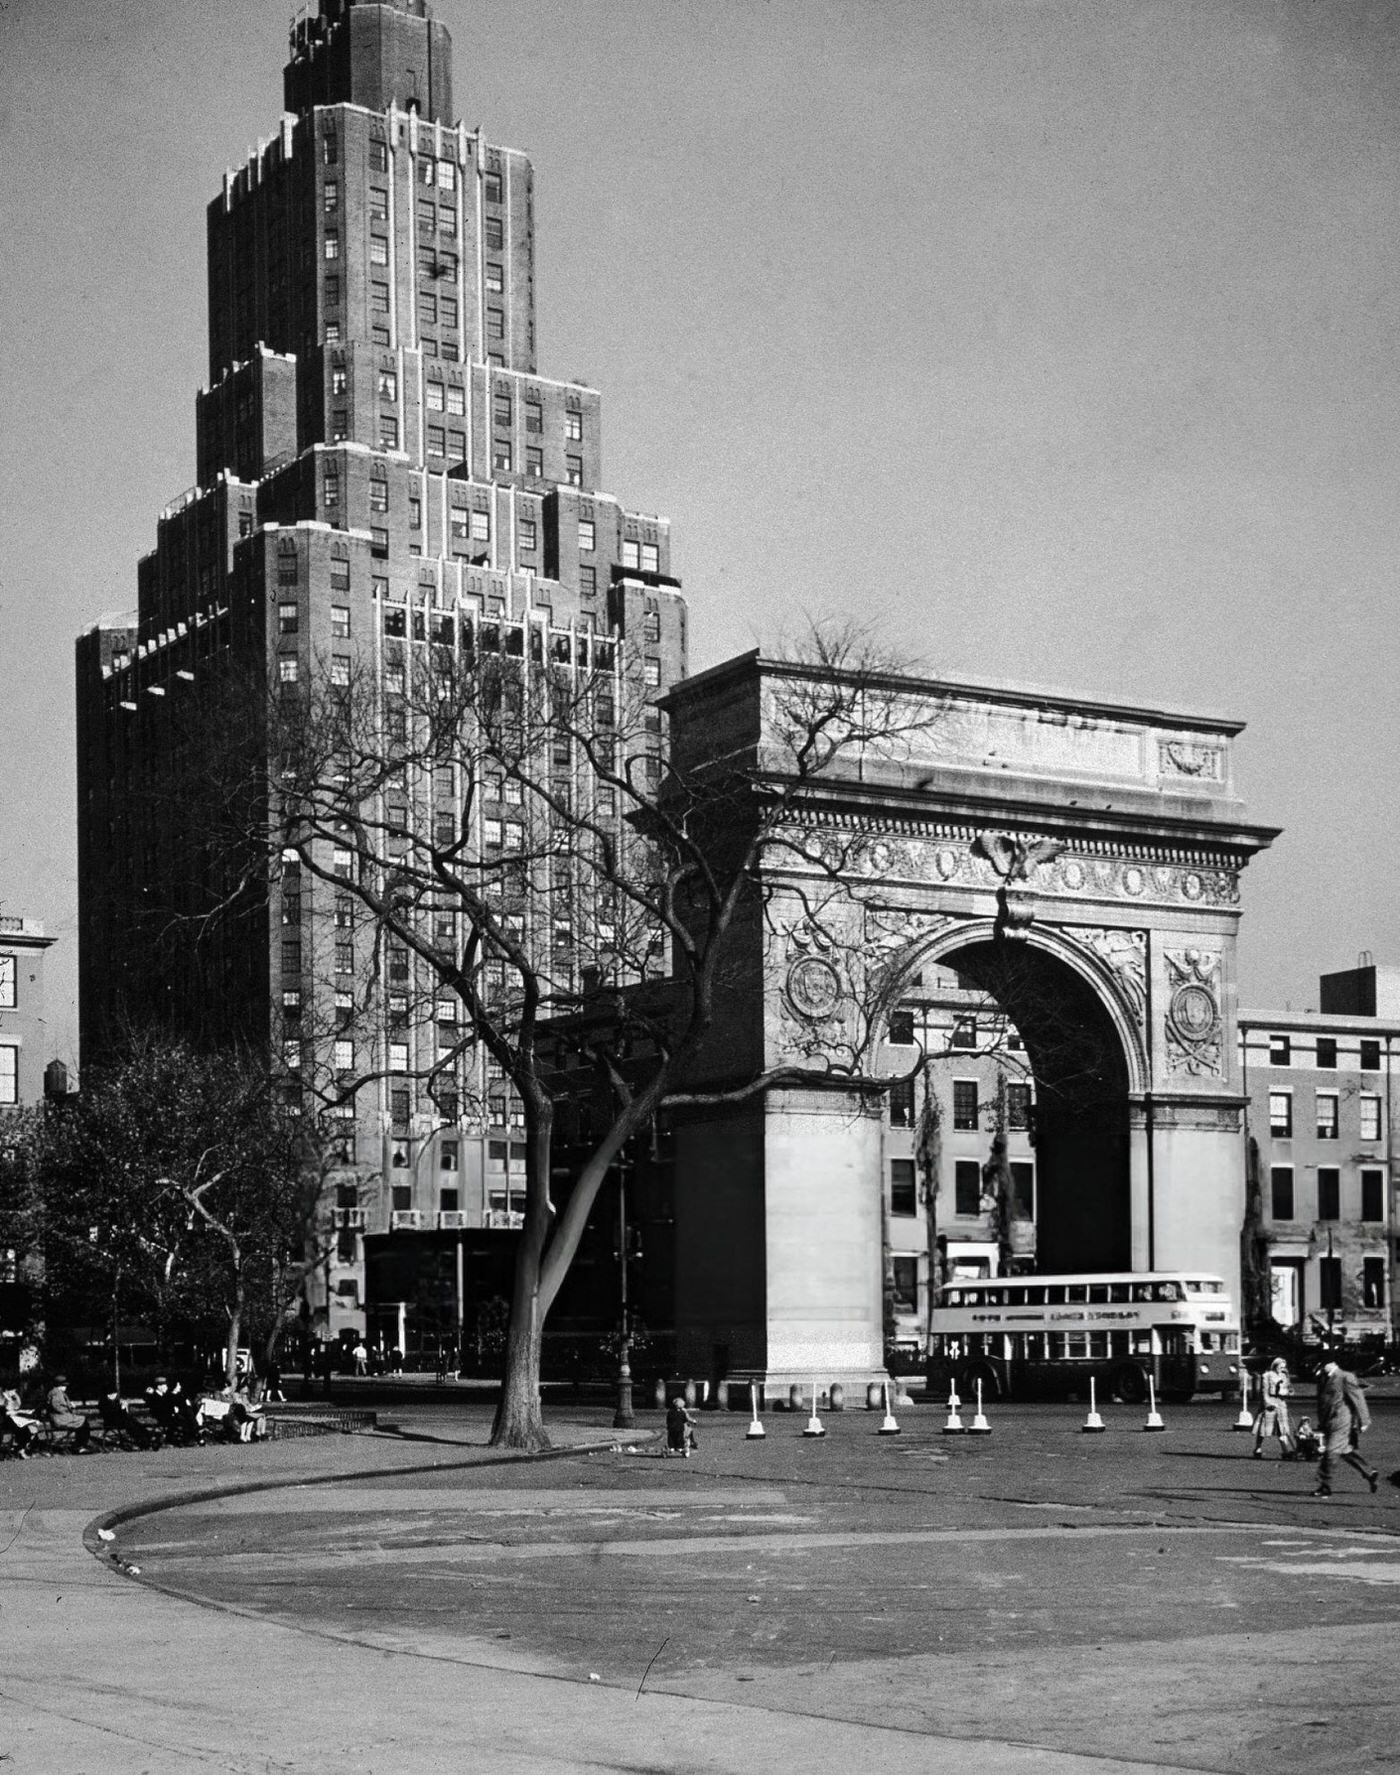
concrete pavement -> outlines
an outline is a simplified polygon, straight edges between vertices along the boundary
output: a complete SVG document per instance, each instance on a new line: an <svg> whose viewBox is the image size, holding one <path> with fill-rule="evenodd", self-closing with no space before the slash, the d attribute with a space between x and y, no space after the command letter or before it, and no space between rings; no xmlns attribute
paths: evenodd
<svg viewBox="0 0 1400 1775"><path fill-rule="evenodd" d="M0 1471L0 1748L16 1769L120 1775L193 1769L401 1772L443 1770L1040 1770L1389 1768L1398 1730L1389 1677L1400 1649L1400 1502L1348 1492L1326 1507L1307 1500L1305 1469L1249 1462L1218 1407L1180 1413L1167 1438L1140 1437L1122 1416L1107 1438L1083 1438L1074 1407L1004 1410L987 1442L940 1439L936 1411L907 1414L902 1438L882 1440L864 1413L830 1420L825 1443L804 1443L798 1418L770 1418L765 1443L746 1443L741 1418L705 1417L696 1460L594 1452L531 1465L489 1461L483 1412L455 1420L455 1445L345 1436L272 1445L8 1463ZM83 1551L83 1530L122 1506L194 1493L204 1500L123 1522L112 1546L137 1579ZM555 1433L612 1443L602 1410L558 1418ZM1373 1454L1395 1441L1381 1418Z"/></svg>

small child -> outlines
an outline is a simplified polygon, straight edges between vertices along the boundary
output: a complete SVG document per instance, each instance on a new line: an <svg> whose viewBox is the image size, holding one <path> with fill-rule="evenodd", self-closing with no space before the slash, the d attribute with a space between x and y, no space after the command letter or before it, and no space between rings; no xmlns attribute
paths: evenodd
<svg viewBox="0 0 1400 1775"><path fill-rule="evenodd" d="M1301 1417L1297 1425L1293 1439L1296 1459L1306 1462L1311 1462L1320 1458L1322 1445L1320 1438L1307 1417Z"/></svg>
<svg viewBox="0 0 1400 1775"><path fill-rule="evenodd" d="M667 1432L667 1453L680 1455L687 1458L692 1449L698 1449L698 1443L693 1432L694 1418L686 1406L683 1396L678 1394L672 1397L668 1405L666 1422Z"/></svg>

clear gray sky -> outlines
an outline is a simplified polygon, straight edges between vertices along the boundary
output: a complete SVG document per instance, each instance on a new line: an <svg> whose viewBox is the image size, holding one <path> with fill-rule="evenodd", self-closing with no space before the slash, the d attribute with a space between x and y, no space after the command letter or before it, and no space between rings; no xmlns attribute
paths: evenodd
<svg viewBox="0 0 1400 1775"><path fill-rule="evenodd" d="M706 666L813 612L855 611L931 669L1226 713L1249 721L1238 762L1251 816L1287 832L1246 878L1241 997L1249 1004L1315 1004L1317 973L1352 964L1360 948L1400 961L1395 581L1400 549L1400 3L1296 0L439 0L455 40L458 111L492 139L529 150L536 166L541 369L594 382L604 392L605 483L634 506L669 514L692 611L693 665ZM4 410L0 556L0 902L57 932L53 1046L71 1057L76 1043L72 638L101 613L134 604L134 573L161 506L193 480L193 394L205 375L204 208L227 168L276 125L290 4L275 0L0 0Z"/></svg>

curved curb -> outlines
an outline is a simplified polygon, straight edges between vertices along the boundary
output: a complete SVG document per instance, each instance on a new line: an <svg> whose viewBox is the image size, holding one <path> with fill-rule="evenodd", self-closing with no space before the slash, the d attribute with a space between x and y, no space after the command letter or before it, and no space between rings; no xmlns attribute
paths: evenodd
<svg viewBox="0 0 1400 1775"><path fill-rule="evenodd" d="M178 1492L160 1499L124 1505L94 1517L83 1529L82 1542L85 1549L105 1567L168 1594L176 1594L138 1574L131 1573L115 1552L114 1545L101 1540L99 1530L114 1531L125 1523L171 1510L227 1498L318 1485L330 1485L386 1477L386 1468L374 1467L297 1479L284 1478L253 1480L235 1485ZM615 1434L603 1440L545 1449L534 1453L513 1453L459 1461L440 1461L388 1469L387 1476L392 1477L542 1463L578 1455L612 1451L621 1445ZM662 1432L656 1429L629 1437L631 1446L660 1440Z"/></svg>

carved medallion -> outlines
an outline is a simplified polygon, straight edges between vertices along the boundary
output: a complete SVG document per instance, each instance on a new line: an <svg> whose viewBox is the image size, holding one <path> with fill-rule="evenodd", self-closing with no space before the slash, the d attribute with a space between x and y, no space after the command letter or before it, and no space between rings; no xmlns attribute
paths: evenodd
<svg viewBox="0 0 1400 1775"><path fill-rule="evenodd" d="M1145 879L1143 871L1135 865L1130 865L1123 870L1122 877L1122 885L1125 892L1132 896L1136 897L1142 894L1145 884Z"/></svg>
<svg viewBox="0 0 1400 1775"><path fill-rule="evenodd" d="M1165 1021L1169 1072L1212 1077L1223 1076L1222 1053L1222 1024L1220 1008L1220 957L1217 953L1194 949L1165 952L1170 996Z"/></svg>
<svg viewBox="0 0 1400 1775"><path fill-rule="evenodd" d="M821 957L809 955L793 963L787 974L786 991L790 1003L801 1016L811 1021L820 1021L832 1016L841 999L841 982L835 966Z"/></svg>

